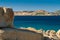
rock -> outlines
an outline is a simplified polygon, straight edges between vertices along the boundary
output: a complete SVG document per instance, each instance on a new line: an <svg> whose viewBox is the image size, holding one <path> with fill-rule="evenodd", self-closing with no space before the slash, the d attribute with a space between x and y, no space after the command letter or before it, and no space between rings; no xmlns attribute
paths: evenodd
<svg viewBox="0 0 60 40"><path fill-rule="evenodd" d="M48 37L44 37L44 40L52 40Z"/></svg>
<svg viewBox="0 0 60 40"><path fill-rule="evenodd" d="M54 30L50 30L49 37L51 39L57 40L56 32Z"/></svg>
<svg viewBox="0 0 60 40"><path fill-rule="evenodd" d="M4 27L11 26L13 25L14 13L12 9L10 8L6 8L0 7L0 27Z"/></svg>
<svg viewBox="0 0 60 40"><path fill-rule="evenodd" d="M48 30L47 29L46 34L45 36L49 37L50 30Z"/></svg>
<svg viewBox="0 0 60 40"><path fill-rule="evenodd" d="M4 16L4 11L2 7L0 7L0 27L4 27L3 26L5 27L6 26L6 22Z"/></svg>
<svg viewBox="0 0 60 40"><path fill-rule="evenodd" d="M9 25L13 26L11 25L13 25L14 13L12 9L10 8L6 8L6 14L8 14L9 19L8 17L9 23Z"/></svg>
<svg viewBox="0 0 60 40"><path fill-rule="evenodd" d="M60 30L58 30L56 34L59 40L60 40Z"/></svg>
<svg viewBox="0 0 60 40"><path fill-rule="evenodd" d="M9 28L4 28L0 29L5 31L1 34L3 39L4 40L43 40L44 38L42 34L38 33L37 33L33 31L22 29Z"/></svg>
<svg viewBox="0 0 60 40"><path fill-rule="evenodd" d="M0 7L0 15L1 17L4 13L4 11L2 7Z"/></svg>

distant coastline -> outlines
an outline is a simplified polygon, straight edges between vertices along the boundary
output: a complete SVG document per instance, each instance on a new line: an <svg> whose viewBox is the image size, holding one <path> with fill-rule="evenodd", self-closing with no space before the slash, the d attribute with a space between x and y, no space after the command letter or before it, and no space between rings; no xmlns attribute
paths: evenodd
<svg viewBox="0 0 60 40"><path fill-rule="evenodd" d="M37 17L55 17L55 15L52 16L35 16ZM24 16L20 15L13 15L15 16L13 17L18 16L24 17ZM25 18L26 17L30 17L31 16L31 17L35 17L30 15L30 16L25 15ZM60 16L59 14L58 16Z"/></svg>
<svg viewBox="0 0 60 40"><path fill-rule="evenodd" d="M35 11L14 11L14 15L17 16L60 16L60 10L53 12L48 12L44 10L37 10Z"/></svg>

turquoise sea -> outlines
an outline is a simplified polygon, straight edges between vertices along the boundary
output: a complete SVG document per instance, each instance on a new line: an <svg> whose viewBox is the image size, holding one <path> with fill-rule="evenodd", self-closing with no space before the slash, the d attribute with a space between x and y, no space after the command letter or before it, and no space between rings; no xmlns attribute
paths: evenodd
<svg viewBox="0 0 60 40"><path fill-rule="evenodd" d="M49 30L56 30L56 32L59 28L60 30L60 16L15 16L14 19L14 26L17 28L23 27L27 28L28 27L32 27L36 29L40 29Z"/></svg>

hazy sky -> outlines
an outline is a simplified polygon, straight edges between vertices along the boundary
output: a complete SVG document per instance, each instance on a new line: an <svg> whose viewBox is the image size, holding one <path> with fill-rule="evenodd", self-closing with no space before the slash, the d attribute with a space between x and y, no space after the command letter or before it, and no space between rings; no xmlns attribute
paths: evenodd
<svg viewBox="0 0 60 40"><path fill-rule="evenodd" d="M51 11L49 12L53 11L60 10L60 0L0 0L0 6L9 7L13 8L14 11L25 11L38 10L42 10Z"/></svg>

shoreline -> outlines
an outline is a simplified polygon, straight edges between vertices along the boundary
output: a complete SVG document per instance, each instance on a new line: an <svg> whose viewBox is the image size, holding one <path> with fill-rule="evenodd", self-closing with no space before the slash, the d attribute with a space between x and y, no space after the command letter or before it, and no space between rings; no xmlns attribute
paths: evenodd
<svg viewBox="0 0 60 40"><path fill-rule="evenodd" d="M24 16L24 15L13 15L16 16ZM44 17L46 16L41 16ZM27 16L26 14L25 17L26 16ZM32 17L34 17L33 15ZM39 17L38 15L37 17ZM48 17L50 17L49 15ZM28 16L29 16L30 15L28 15ZM60 15L59 14L59 16L60 16Z"/></svg>

